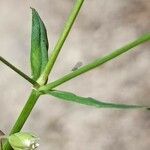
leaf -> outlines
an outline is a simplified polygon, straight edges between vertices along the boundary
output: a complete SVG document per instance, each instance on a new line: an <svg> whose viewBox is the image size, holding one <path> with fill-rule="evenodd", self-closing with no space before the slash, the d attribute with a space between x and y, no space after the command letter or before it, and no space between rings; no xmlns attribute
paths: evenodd
<svg viewBox="0 0 150 150"><path fill-rule="evenodd" d="M31 64L32 76L34 80L37 80L40 76L44 69L48 61L48 43L47 32L44 24L39 15L35 9L31 8L32 10L32 28L31 45L31 54L30 58L31 60Z"/></svg>
<svg viewBox="0 0 150 150"><path fill-rule="evenodd" d="M93 106L99 108L108 108L123 109L129 109L142 108L149 109L149 107L137 105L130 105L124 104L114 103L110 103L99 101L95 99L91 98L90 97L86 98L79 96L78 96L74 94L69 92L63 91L53 90L55 91L46 91L45 93L49 94L60 99L64 100L78 103L86 105Z"/></svg>

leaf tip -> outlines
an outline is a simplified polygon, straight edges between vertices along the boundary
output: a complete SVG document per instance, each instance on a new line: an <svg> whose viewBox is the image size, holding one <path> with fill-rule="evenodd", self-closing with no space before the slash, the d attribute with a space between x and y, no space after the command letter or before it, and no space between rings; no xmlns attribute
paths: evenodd
<svg viewBox="0 0 150 150"><path fill-rule="evenodd" d="M36 11L35 8L34 8L30 6L30 8L32 11Z"/></svg>
<svg viewBox="0 0 150 150"><path fill-rule="evenodd" d="M30 8L32 11L32 15L38 15L38 13L35 8L34 8L30 6Z"/></svg>

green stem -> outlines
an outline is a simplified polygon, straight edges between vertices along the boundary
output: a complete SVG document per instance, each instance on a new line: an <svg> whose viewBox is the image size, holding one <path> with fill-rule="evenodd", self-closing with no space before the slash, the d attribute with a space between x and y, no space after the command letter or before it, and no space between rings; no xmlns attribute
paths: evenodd
<svg viewBox="0 0 150 150"><path fill-rule="evenodd" d="M45 81L50 73L56 60L59 53L68 35L75 20L84 1L85 0L77 0L72 10L67 22L61 35L54 49L54 50L51 55L48 63L46 67L38 81L38 83ZM10 133L11 134L18 132L22 129L23 126L30 114L36 102L40 95L38 91L33 90L27 102L22 111L15 124ZM32 82L25 74L18 70L18 69L7 62L6 64L26 79L27 79L31 82ZM4 150L10 150L12 149L8 142L9 141L7 141L4 146Z"/></svg>
<svg viewBox="0 0 150 150"><path fill-rule="evenodd" d="M33 85L38 86L38 83L32 79L20 70L6 60L1 56L0 57L0 61L2 62L9 67L14 71L17 73L21 76L28 81Z"/></svg>
<svg viewBox="0 0 150 150"><path fill-rule="evenodd" d="M46 66L45 69L42 74L38 81L38 83L41 83L47 79L53 67L55 62L62 47L70 31L77 16L82 5L84 1L85 0L76 0L76 2L73 8L65 25L63 31L60 36L56 45L50 56L49 61Z"/></svg>
<svg viewBox="0 0 150 150"><path fill-rule="evenodd" d="M33 90L32 90L31 94L21 113L12 129L10 133L10 135L20 131L25 123L31 112L36 103L38 98L39 98L40 95L37 91ZM4 146L4 150L11 150L11 147L7 141L6 144Z"/></svg>
<svg viewBox="0 0 150 150"><path fill-rule="evenodd" d="M72 79L78 76L95 68L103 64L112 59L113 59L118 56L128 51L134 47L143 43L150 40L150 34L146 34L148 35L145 35L130 43L120 48L105 56L96 60L91 63L80 68L79 69L72 72L57 80L51 83L46 85L39 88L39 91L50 90L53 88L54 88L62 84L67 81Z"/></svg>

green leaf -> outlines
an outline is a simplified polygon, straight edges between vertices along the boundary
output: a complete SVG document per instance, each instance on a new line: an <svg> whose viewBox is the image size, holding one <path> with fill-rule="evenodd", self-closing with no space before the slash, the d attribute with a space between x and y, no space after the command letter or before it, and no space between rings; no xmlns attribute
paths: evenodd
<svg viewBox="0 0 150 150"><path fill-rule="evenodd" d="M32 76L34 80L37 80L39 78L43 71L48 61L48 43L47 32L44 24L36 10L32 8L32 29L31 46L31 54L30 58L31 60L31 64Z"/></svg>
<svg viewBox="0 0 150 150"><path fill-rule="evenodd" d="M76 95L72 93L63 91L53 90L55 91L47 91L44 93L49 94L60 99L64 100L78 103L86 105L93 106L99 108L108 108L123 109L129 109L142 108L149 109L149 107L136 105L118 104L120 103L110 103L99 101L95 99L91 98L90 97L86 98L79 96Z"/></svg>

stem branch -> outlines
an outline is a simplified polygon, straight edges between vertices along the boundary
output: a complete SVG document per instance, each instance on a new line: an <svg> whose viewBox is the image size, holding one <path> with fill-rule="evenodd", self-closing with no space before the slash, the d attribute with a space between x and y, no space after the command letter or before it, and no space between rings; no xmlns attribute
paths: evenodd
<svg viewBox="0 0 150 150"><path fill-rule="evenodd" d="M78 76L95 68L107 62L108 61L109 61L122 54L128 51L134 47L150 40L150 34L146 34L146 35L140 37L134 41L120 48L105 56L96 60L91 63L84 66L80 68L79 69L72 72L53 82L49 84L43 86L39 88L39 91L50 90L53 88L54 88Z"/></svg>
<svg viewBox="0 0 150 150"><path fill-rule="evenodd" d="M63 31L51 55L48 63L39 79L38 78L38 83L45 81L50 73L53 67L59 53L68 35L75 20L84 1L85 0L76 0L76 2L67 21ZM12 129L10 133L11 134L18 132L22 129L23 126L30 114L38 99L40 95L38 91L33 90L30 96L21 113ZM7 65L15 71L26 79L30 82L33 83L32 79L30 79L30 78L15 67L6 61L1 57L1 58L6 65ZM4 150L10 150L12 149L8 142L9 141L7 141L4 146ZM34 82L35 84L35 81Z"/></svg>
<svg viewBox="0 0 150 150"><path fill-rule="evenodd" d="M21 76L28 81L33 85L38 85L38 83L32 79L27 75L13 65L6 60L1 56L0 57L0 61L2 62L9 67L14 71L17 73Z"/></svg>
<svg viewBox="0 0 150 150"><path fill-rule="evenodd" d="M77 16L82 5L84 1L85 0L76 0L76 2L73 8L65 25L63 31L60 36L56 45L50 56L49 60L45 68L45 69L42 74L38 81L39 83L42 82L43 82L43 80L47 79L47 78L49 75L53 67L55 62L62 47L70 31Z"/></svg>

